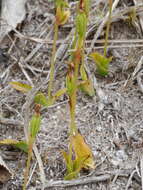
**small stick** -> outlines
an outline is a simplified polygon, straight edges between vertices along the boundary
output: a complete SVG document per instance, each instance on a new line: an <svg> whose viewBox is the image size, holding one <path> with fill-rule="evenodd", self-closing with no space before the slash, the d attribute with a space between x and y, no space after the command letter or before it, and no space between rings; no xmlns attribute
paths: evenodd
<svg viewBox="0 0 143 190"><path fill-rule="evenodd" d="M4 124L5 125L10 125L19 126L23 126L24 124L22 121L11 119L4 118L0 116L0 123Z"/></svg>
<svg viewBox="0 0 143 190"><path fill-rule="evenodd" d="M143 76L143 72L141 72L137 75L137 79L138 85L142 93L143 93L143 86L141 76Z"/></svg>
<svg viewBox="0 0 143 190"><path fill-rule="evenodd" d="M139 19L142 32L143 34L143 15L139 15ZM135 5L143 5L143 1L141 0L133 0Z"/></svg>
<svg viewBox="0 0 143 190"><path fill-rule="evenodd" d="M141 177L142 189L143 190L143 156L141 154L140 163L141 175Z"/></svg>
<svg viewBox="0 0 143 190"><path fill-rule="evenodd" d="M133 177L136 172L136 168L135 170L133 170L129 178L127 183L126 188L125 190L128 190L131 183Z"/></svg>
<svg viewBox="0 0 143 190"><path fill-rule="evenodd" d="M82 185L86 184L99 182L104 181L110 180L112 176L107 174L105 175L90 177L89 177L73 180L64 180L54 181L48 182L45 186L45 188L56 187L69 187L78 185Z"/></svg>
<svg viewBox="0 0 143 190"><path fill-rule="evenodd" d="M132 74L132 75L133 80L136 75L137 75L143 64L143 57L142 55L136 67L135 68L133 73Z"/></svg>
<svg viewBox="0 0 143 190"><path fill-rule="evenodd" d="M18 64L22 71L24 75L29 82L32 87L34 86L34 85L31 79L26 71L21 63L21 61L19 61Z"/></svg>

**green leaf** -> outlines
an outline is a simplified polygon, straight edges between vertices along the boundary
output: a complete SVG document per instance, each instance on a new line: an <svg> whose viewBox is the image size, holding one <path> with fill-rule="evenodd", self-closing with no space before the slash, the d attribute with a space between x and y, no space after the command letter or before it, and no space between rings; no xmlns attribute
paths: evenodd
<svg viewBox="0 0 143 190"><path fill-rule="evenodd" d="M83 11L79 11L79 12L76 18L76 30L79 36L79 38L83 40L85 36L86 32L87 23L87 19L86 15Z"/></svg>
<svg viewBox="0 0 143 190"><path fill-rule="evenodd" d="M49 99L47 99L45 95L42 93L38 93L35 97L34 99L35 103L48 107L47 106L53 105L56 100L61 96L66 93L67 89L68 88L64 88L59 90Z"/></svg>
<svg viewBox="0 0 143 190"><path fill-rule="evenodd" d="M75 88L75 81L74 76L71 76L71 78L68 74L66 78L66 83L67 93L71 96Z"/></svg>
<svg viewBox="0 0 143 190"><path fill-rule="evenodd" d="M74 179L78 177L79 171L73 171L73 172L66 174L67 175L63 178L66 180L70 180Z"/></svg>
<svg viewBox="0 0 143 190"><path fill-rule="evenodd" d="M82 64L80 68L80 73L82 80L87 80L88 78L85 70L83 64Z"/></svg>
<svg viewBox="0 0 143 190"><path fill-rule="evenodd" d="M85 11L88 16L90 9L90 0L84 0L85 6Z"/></svg>
<svg viewBox="0 0 143 190"><path fill-rule="evenodd" d="M20 149L27 153L28 151L28 144L24 141L19 141L18 143L14 145L15 147Z"/></svg>
<svg viewBox="0 0 143 190"><path fill-rule="evenodd" d="M84 92L88 95L92 97L93 95L94 97L95 93L92 81L88 79L88 80L80 82L78 86L80 90Z"/></svg>
<svg viewBox="0 0 143 190"><path fill-rule="evenodd" d="M81 158L81 157L74 160L71 160L70 155L63 151L62 150L63 156L66 162L66 166L67 170L66 174L64 178L65 180L69 180L77 178L80 171L83 167L84 165L84 163L87 158L86 156L86 158L84 157Z"/></svg>
<svg viewBox="0 0 143 190"><path fill-rule="evenodd" d="M21 92L26 93L32 89L33 88L29 85L22 83L14 81L9 83L12 87Z"/></svg>
<svg viewBox="0 0 143 190"><path fill-rule="evenodd" d="M68 8L69 6L67 2L63 0L55 0L56 2L56 7L59 7L63 9L64 8Z"/></svg>
<svg viewBox="0 0 143 190"><path fill-rule="evenodd" d="M67 92L67 88L64 88L59 90L49 99L48 100L48 106L53 105L58 98Z"/></svg>
<svg viewBox="0 0 143 190"><path fill-rule="evenodd" d="M78 86L80 89L81 90L90 96L94 96L95 94L93 85L91 80L89 80L83 64L82 64L80 68L80 74L83 81L80 82Z"/></svg>
<svg viewBox="0 0 143 190"><path fill-rule="evenodd" d="M67 153L64 151L62 151L63 156L65 160L67 171L68 174L72 172L73 170L73 160L71 160L71 156Z"/></svg>
<svg viewBox="0 0 143 190"><path fill-rule="evenodd" d="M55 98L56 99L62 95L66 93L67 89L68 88L64 88L59 90L53 95Z"/></svg>
<svg viewBox="0 0 143 190"><path fill-rule="evenodd" d="M100 75L105 76L108 74L108 69L110 61L111 63L112 57L108 58L107 58L100 54L96 52L92 53L90 55L91 59L92 57L97 67L97 70Z"/></svg>
<svg viewBox="0 0 143 190"><path fill-rule="evenodd" d="M64 178L65 180L69 180L73 179L77 177L80 170L78 172L76 168L75 160L71 160L71 155L67 153L64 151L62 151L63 156L65 160L67 170L66 174Z"/></svg>
<svg viewBox="0 0 143 190"><path fill-rule="evenodd" d="M35 97L34 99L35 103L45 106L48 106L49 104L49 103L46 97L43 93L38 93Z"/></svg>
<svg viewBox="0 0 143 190"><path fill-rule="evenodd" d="M58 6L56 10L56 23L59 25L63 25L67 22L70 15L70 11L68 10L64 10L60 7Z"/></svg>
<svg viewBox="0 0 143 190"><path fill-rule="evenodd" d="M27 153L28 151L28 144L24 141L19 141L12 139L5 139L1 141L0 140L0 145L10 145L15 147Z"/></svg>
<svg viewBox="0 0 143 190"><path fill-rule="evenodd" d="M38 114L34 114L30 122L30 136L33 138L35 138L39 131L41 122L41 116Z"/></svg>
<svg viewBox="0 0 143 190"><path fill-rule="evenodd" d="M64 11L63 10L62 15L60 22L60 25L64 25L68 20L70 16L70 11L66 10L68 11Z"/></svg>
<svg viewBox="0 0 143 190"><path fill-rule="evenodd" d="M94 161L92 152L90 148L86 143L83 137L80 133L75 134L77 135L71 135L70 138L70 144L69 146L73 152L70 154L67 153L63 151L62 152L64 158L66 163L66 166L67 170L66 175L64 179L66 180L70 180L78 177L78 175L81 169L84 168L88 169L90 168L94 169L95 167L95 161Z"/></svg>
<svg viewBox="0 0 143 190"><path fill-rule="evenodd" d="M80 172L84 165L84 163L87 158L88 157L79 157L81 158L76 158L73 162L73 170L70 174L69 172L65 177L65 180L69 180L77 178Z"/></svg>

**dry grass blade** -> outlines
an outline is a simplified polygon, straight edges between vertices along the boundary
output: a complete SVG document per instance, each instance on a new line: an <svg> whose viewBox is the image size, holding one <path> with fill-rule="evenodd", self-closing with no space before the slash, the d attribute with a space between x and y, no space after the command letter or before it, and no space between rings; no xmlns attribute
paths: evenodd
<svg viewBox="0 0 143 190"><path fill-rule="evenodd" d="M142 189L143 190L143 156L141 154L140 163L141 175L141 177Z"/></svg>
<svg viewBox="0 0 143 190"><path fill-rule="evenodd" d="M136 67L135 68L133 73L132 74L132 79L134 79L135 75L136 77L143 64L143 57L142 55Z"/></svg>
<svg viewBox="0 0 143 190"><path fill-rule="evenodd" d="M142 32L143 35L143 15L139 15L139 19ZM143 1L141 0L133 0L135 5L142 5L143 7Z"/></svg>
<svg viewBox="0 0 143 190"><path fill-rule="evenodd" d="M10 125L19 126L23 126L23 122L22 122L18 120L10 119L4 118L0 116L0 123L4 124L5 125Z"/></svg>
<svg viewBox="0 0 143 190"><path fill-rule="evenodd" d="M104 19L98 28L95 34L92 42L88 51L87 50L88 55L92 50L97 39L100 35L107 21L109 16L109 12L108 12L105 17ZM116 7L118 4L120 0L115 0L112 7L112 13L113 11Z"/></svg>

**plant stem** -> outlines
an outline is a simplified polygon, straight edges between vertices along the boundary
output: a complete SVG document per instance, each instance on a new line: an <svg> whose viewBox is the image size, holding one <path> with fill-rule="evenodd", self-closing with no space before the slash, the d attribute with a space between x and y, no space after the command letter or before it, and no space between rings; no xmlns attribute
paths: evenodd
<svg viewBox="0 0 143 190"><path fill-rule="evenodd" d="M55 21L54 29L54 33L53 46L52 55L51 60L50 75L50 79L48 89L48 98L50 101L51 97L51 94L52 88L54 77L55 64L55 60L56 48L56 43L58 36L58 25Z"/></svg>
<svg viewBox="0 0 143 190"><path fill-rule="evenodd" d="M77 100L77 94L78 86L77 88L78 82L79 69L80 63L83 64L85 63L83 62L84 56L84 50L85 40L86 32L85 34L81 39L79 35L77 38L77 32L75 32L75 38L74 43L72 48L76 50L73 57L74 69L74 89L72 94L69 98L70 110L70 119L71 117L70 129L71 135L73 135L77 133L78 131L75 121L75 112ZM82 0L79 1L79 6L78 11L80 11L80 9L83 9L83 4L85 7L85 2ZM85 11L84 9L83 11Z"/></svg>
<svg viewBox="0 0 143 190"><path fill-rule="evenodd" d="M112 8L112 0L109 0L109 15L107 23L106 33L105 40L104 51L104 55L106 58L107 54L107 48L108 42L109 32L111 20Z"/></svg>
<svg viewBox="0 0 143 190"><path fill-rule="evenodd" d="M81 60L81 51L78 47L75 53L74 60L75 58L74 63L74 89L72 95L70 97L70 110L71 122L70 126L71 134L75 134L77 131L77 127L75 121L75 113L77 98L77 91L78 87L77 89L78 81L79 67Z"/></svg>
<svg viewBox="0 0 143 190"><path fill-rule="evenodd" d="M29 138L29 145L28 156L26 169L24 175L24 179L23 190L26 190L26 186L28 179L29 172L31 159L32 157L33 141L33 140L30 136Z"/></svg>

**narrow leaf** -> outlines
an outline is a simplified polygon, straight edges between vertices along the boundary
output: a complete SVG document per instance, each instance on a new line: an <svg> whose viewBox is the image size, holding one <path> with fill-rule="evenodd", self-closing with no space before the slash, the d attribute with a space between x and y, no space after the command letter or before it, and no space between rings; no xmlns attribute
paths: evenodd
<svg viewBox="0 0 143 190"><path fill-rule="evenodd" d="M11 84L13 88L23 93L26 93L32 89L33 88L29 85L22 83L14 81L12 82L10 82L10 86Z"/></svg>
<svg viewBox="0 0 143 190"><path fill-rule="evenodd" d="M66 80L66 84L67 92L69 95L73 95L72 94L75 88L75 81L74 76L71 76L67 75Z"/></svg>
<svg viewBox="0 0 143 190"><path fill-rule="evenodd" d="M18 143L14 145L15 147L20 149L27 153L28 151L28 144L24 141L19 141Z"/></svg>
<svg viewBox="0 0 143 190"><path fill-rule="evenodd" d="M24 141L19 141L11 139L5 139L1 141L0 140L0 145L11 145L27 153L28 151L28 146L26 142Z"/></svg>
<svg viewBox="0 0 143 190"><path fill-rule="evenodd" d="M87 24L87 19L86 15L83 11L79 11L79 12L76 18L76 29L80 39L83 39L85 37Z"/></svg>
<svg viewBox="0 0 143 190"><path fill-rule="evenodd" d="M65 88L58 90L53 96L56 101L58 98L59 97L66 93L67 89L68 88Z"/></svg>
<svg viewBox="0 0 143 190"><path fill-rule="evenodd" d="M38 132L39 132L41 121L41 116L37 114L34 114L30 122L30 136L33 138L35 138Z"/></svg>
<svg viewBox="0 0 143 190"><path fill-rule="evenodd" d="M83 64L82 64L80 68L80 73L82 80L87 80L88 78L84 67Z"/></svg>
<svg viewBox="0 0 143 190"><path fill-rule="evenodd" d="M71 173L72 171L73 173L73 160L71 160L71 158L70 154L69 154L64 151L62 151L62 154L65 160L67 170L67 174Z"/></svg>
<svg viewBox="0 0 143 190"><path fill-rule="evenodd" d="M64 25L68 20L70 16L70 11L66 10L68 11L63 11L62 14L60 22L60 25Z"/></svg>
<svg viewBox="0 0 143 190"><path fill-rule="evenodd" d="M72 172L67 174L64 178L66 180L70 180L74 179L78 177L79 171L74 171Z"/></svg>
<svg viewBox="0 0 143 190"><path fill-rule="evenodd" d="M56 7L67 8L69 7L68 3L66 1L62 0L58 0L54 1L56 2Z"/></svg>
<svg viewBox="0 0 143 190"><path fill-rule="evenodd" d="M49 105L48 101L46 97L43 93L38 93L35 97L34 99L35 103L45 106L48 106Z"/></svg>

